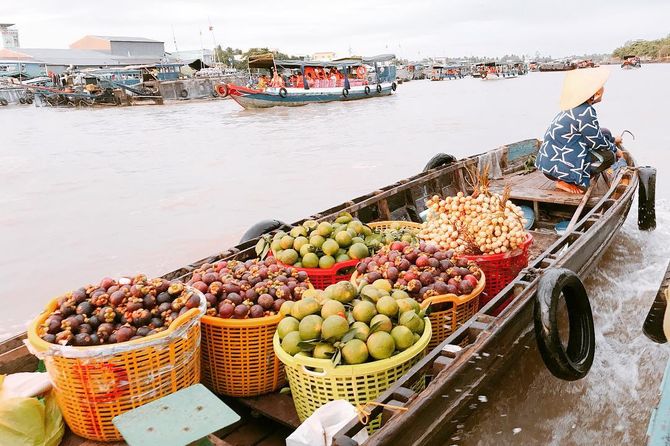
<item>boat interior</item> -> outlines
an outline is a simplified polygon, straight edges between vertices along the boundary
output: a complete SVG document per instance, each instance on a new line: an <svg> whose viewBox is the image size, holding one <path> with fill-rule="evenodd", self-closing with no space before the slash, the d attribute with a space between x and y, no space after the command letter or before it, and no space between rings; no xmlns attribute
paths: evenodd
<svg viewBox="0 0 670 446"><path fill-rule="evenodd" d="M460 192L471 193L475 187L477 173L487 161L492 164L490 189L500 193L505 185L511 185L511 198L516 204L528 206L534 210L535 220L531 232L534 238L530 262L544 252L560 238L555 228L556 223L571 219L578 208L583 216L611 190L610 179L603 177L598 179L588 199L555 189L554 184L539 172L530 168L529 159L538 150L539 140L532 139L503 147L481 155L462 160L461 168L432 169L309 217L315 219L326 219L343 210L351 212L364 222L380 220L408 220L421 222L420 213L425 210L425 200L436 194L444 196ZM252 398L221 398L241 416L241 421L208 437L211 444L223 446L236 445L257 445L262 446L283 445L287 436L300 424L290 394L285 391ZM0 344L0 373L11 373L21 371L35 371L38 359L28 353L22 342L25 335L20 335ZM255 239L236 247L201 260L165 275L167 279L180 278L187 279L192 271L203 263L232 258L244 259L254 256ZM122 445L126 443L99 443L81 438L68 432L62 444L68 446ZM440 371L440 363L425 375L428 380ZM619 192L616 188L609 201L614 202ZM467 333L462 337L465 343L472 342Z"/></svg>

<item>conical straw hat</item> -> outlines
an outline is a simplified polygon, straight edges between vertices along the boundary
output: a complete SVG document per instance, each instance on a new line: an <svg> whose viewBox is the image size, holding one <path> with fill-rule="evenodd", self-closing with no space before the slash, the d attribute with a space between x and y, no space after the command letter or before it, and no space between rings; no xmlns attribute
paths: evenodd
<svg viewBox="0 0 670 446"><path fill-rule="evenodd" d="M609 69L602 67L595 68L577 69L568 72L565 77L560 102L560 109L565 111L575 107L583 103L595 94L604 85L608 78L610 73Z"/></svg>

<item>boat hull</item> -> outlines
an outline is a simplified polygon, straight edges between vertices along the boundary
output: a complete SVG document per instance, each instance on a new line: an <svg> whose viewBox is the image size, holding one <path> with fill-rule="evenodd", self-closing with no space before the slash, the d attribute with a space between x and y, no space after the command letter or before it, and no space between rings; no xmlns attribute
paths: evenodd
<svg viewBox="0 0 670 446"><path fill-rule="evenodd" d="M343 89L337 88L316 88L308 90L289 88L284 98L281 96L278 89L269 89L265 91L254 90L232 85L229 85L230 96L239 104L246 109L263 108L269 108L279 106L285 106L292 107L301 106L313 103L322 103L338 101L351 101L391 95L394 90L394 84L390 83L381 84L381 91L377 92L375 85L369 86L369 93L365 93L365 87L352 87L349 91L347 96L344 96Z"/></svg>

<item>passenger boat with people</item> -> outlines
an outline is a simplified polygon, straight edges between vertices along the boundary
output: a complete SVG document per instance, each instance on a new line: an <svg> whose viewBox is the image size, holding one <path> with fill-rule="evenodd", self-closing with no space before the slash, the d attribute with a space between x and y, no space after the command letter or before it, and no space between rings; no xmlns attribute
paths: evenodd
<svg viewBox="0 0 670 446"><path fill-rule="evenodd" d="M467 414L476 408L478 395L484 394L487 386L493 385L504 370L520 362L528 351L524 346L536 338L547 367L557 376L569 380L581 378L588 372L596 347L590 306L580 279L589 275L625 220L639 185L639 225L648 230L653 224L653 169L637 167L630 153L624 152L626 166L593 182L590 192L582 197L555 189L553 183L532 167L541 142L531 139L496 148L487 152L458 160L451 155L439 154L429 161L423 172L310 216L310 220L329 221L346 210L364 222L389 221L421 222L427 199L434 195L449 196L474 193L473 177L484 168L491 180L490 188L496 191L510 185L509 199L532 210L533 217L529 232L532 237L528 266L450 335L415 364L385 391L364 407L370 419L382 414L382 425L365 441L365 445L414 445L445 444ZM279 444L300 424L290 393L278 392L255 397L222 399L241 416L240 420L208 437L214 445ZM257 243L263 235L286 227L281 221L272 220L253 225L238 245L165 274L162 278L188 280L200 266L226 260L255 258ZM0 344L0 374L37 370L38 360L24 345L25 333ZM560 296L564 297L569 315L570 331L566 350L559 337L555 310ZM334 435L334 446L358 445L352 438L363 428L362 420L354 418ZM103 445L67 433L62 445L73 446ZM571 221L566 229L557 232L557 226L566 219Z"/></svg>
<svg viewBox="0 0 670 446"><path fill-rule="evenodd" d="M567 60L563 61L558 61L546 62L539 65L538 70L541 72L564 71L568 71L573 70L577 68L577 64L572 61Z"/></svg>
<svg viewBox="0 0 670 446"><path fill-rule="evenodd" d="M641 62L639 57L635 55L626 55L628 56L624 56L622 64L621 63L621 68L624 69L641 68Z"/></svg>
<svg viewBox="0 0 670 446"><path fill-rule="evenodd" d="M364 99L391 95L396 89L396 68L393 62L395 55L382 55L373 57L341 59L328 62L293 60L275 60L273 54L266 54L249 59L249 69L256 71L255 81L251 87L228 84L226 88L229 95L244 108L265 108L277 106L299 106L315 103Z"/></svg>
<svg viewBox="0 0 670 446"><path fill-rule="evenodd" d="M522 73L516 65L516 64L493 62L488 62L486 63L480 63L475 65L473 69L478 73L478 77L484 80L495 80L513 78L517 77L520 74L525 74L525 68Z"/></svg>

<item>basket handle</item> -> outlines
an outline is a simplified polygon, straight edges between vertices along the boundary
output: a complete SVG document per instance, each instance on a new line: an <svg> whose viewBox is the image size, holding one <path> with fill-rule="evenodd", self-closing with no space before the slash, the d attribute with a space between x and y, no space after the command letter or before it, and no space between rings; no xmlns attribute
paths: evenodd
<svg viewBox="0 0 670 446"><path fill-rule="evenodd" d="M303 373L315 377L325 377L327 374L325 370L321 369L323 371L319 372L308 369L305 365L301 365Z"/></svg>

